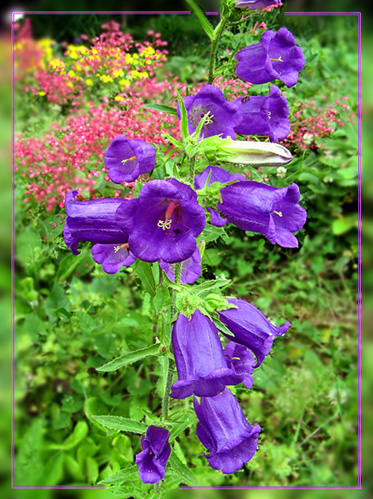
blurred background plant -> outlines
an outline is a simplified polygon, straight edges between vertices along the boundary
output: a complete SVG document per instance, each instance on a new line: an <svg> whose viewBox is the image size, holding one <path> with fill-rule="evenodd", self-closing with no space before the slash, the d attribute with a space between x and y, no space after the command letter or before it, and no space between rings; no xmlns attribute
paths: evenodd
<svg viewBox="0 0 373 499"><path fill-rule="evenodd" d="M40 87L42 80L34 71L16 82L17 165L15 199L16 261L15 297L16 345L16 485L94 484L130 464L139 448L139 437L106 430L91 417L95 414L115 414L151 424L149 408L156 410L157 396L149 400L148 392L155 382L158 394L162 392L162 367L145 361L104 377L94 368L121 354L148 345L152 325L149 315L150 294L140 309L140 282L130 268L110 277L104 274L84 247L79 258L70 256L61 236L64 212L60 205L66 190L78 186L84 196L136 195L137 185L112 188L103 170L103 151L114 136L122 132L157 143L167 151L170 147L160 139L160 126L176 134L177 119L140 107L153 101L169 104L176 87L193 94L207 78L207 44L190 18L163 16L126 19L122 34L132 59L146 47L153 47L147 75L132 79L121 89L119 74L113 81L102 79L103 73L86 74L82 62L94 55L91 40L100 36L102 24L124 21L119 17L77 16L64 17L65 32L52 28L45 16L29 16L21 22L20 29L31 19L33 32L43 36L47 33L55 43L29 38L40 52L49 54L42 70L58 80L62 63L53 63L56 53L64 65L65 83L71 82L63 104L54 102L54 87ZM243 472L227 477L204 466L201 448L192 430L177 435L178 460L192 467L192 477L175 473L175 482L209 485L285 485L352 486L357 483L357 145L357 17L286 17L280 23L290 29L305 52L307 65L296 88L285 93L289 101L293 134L285 141L295 158L286 171L274 168L246 172L250 179L268 181L277 187L298 182L309 216L307 227L300 236L299 252L274 247L259 237L230 228L212 234L203 261L205 276L214 277L212 268L218 266L218 275L235 276L231 293L250 301L270 317L292 320L292 327L284 342L275 344L274 354L259 371L254 388L249 394L237 387L236 393L252 423L262 422L266 430L256 457ZM223 65L244 37L246 44L258 41L263 30L253 24L244 33L233 26L222 42L220 55ZM220 84L229 98L250 91L250 86ZM155 60L154 40L168 40L167 51ZM186 44L184 25L190 26L193 43ZM126 72L143 72L143 66L131 66L129 58ZM74 83L81 71L84 84ZM70 28L67 20L86 29ZM101 497L106 491L87 492ZM122 488L120 494L130 493Z"/></svg>

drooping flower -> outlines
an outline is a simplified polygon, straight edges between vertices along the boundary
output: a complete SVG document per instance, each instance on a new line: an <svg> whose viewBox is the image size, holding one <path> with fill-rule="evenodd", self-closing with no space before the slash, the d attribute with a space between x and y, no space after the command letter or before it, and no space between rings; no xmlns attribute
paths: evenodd
<svg viewBox="0 0 373 499"><path fill-rule="evenodd" d="M169 430L151 425L147 428L146 435L141 438L142 452L136 455L136 463L139 467L139 472L140 478L143 483L157 483L165 477L165 467L171 452L170 445L168 441L169 437Z"/></svg>
<svg viewBox="0 0 373 499"><path fill-rule="evenodd" d="M226 300L238 307L235 308L219 311L219 320L232 332L233 337L223 333L230 340L246 347L254 353L257 361L254 367L258 367L263 361L265 357L269 353L275 337L284 335L290 326L290 322L286 322L278 327L274 325L255 307L251 304L243 300L231 298Z"/></svg>
<svg viewBox="0 0 373 499"><path fill-rule="evenodd" d="M226 387L223 392L213 397L206 398L202 397L199 405L195 396L194 399L194 408L199 421L197 425L197 436L210 453L204 456L208 459L210 467L221 471L226 474L234 473L246 463L252 459L258 447L258 436L261 431L260 426L256 424L253 426L248 423L245 417L238 401Z"/></svg>
<svg viewBox="0 0 373 499"><path fill-rule="evenodd" d="M215 166L208 166L203 172L195 176L194 181L195 186L197 190L205 187L207 180L209 177L208 186L209 186L217 182L221 183L225 183L230 182L234 180L245 180L245 176L239 173L233 174L222 168ZM221 217L218 211L208 206L205 206L207 210L211 216L211 224L215 226L222 227L227 223L227 218Z"/></svg>
<svg viewBox="0 0 373 499"><path fill-rule="evenodd" d="M236 7L241 9L248 10L255 10L260 9L271 6L271 5L275 5L280 3L280 0L235 0L236 4Z"/></svg>
<svg viewBox="0 0 373 499"><path fill-rule="evenodd" d="M123 182L131 182L137 179L140 175L148 172L154 169L156 160L156 151L155 147L139 139L127 139L125 135L119 135L112 140L105 152L105 164L108 169L109 178L114 182L119 184Z"/></svg>
<svg viewBox="0 0 373 499"><path fill-rule="evenodd" d="M166 180L151 180L142 189L137 199L138 203L135 212L130 212L124 208L119 208L116 214L118 224L131 227L128 241L131 252L138 258L145 261L154 262L161 259L168 263L180 262L190 257L196 249L196 238L204 229L206 222L204 211L197 201L197 195L189 186L174 179Z"/></svg>
<svg viewBox="0 0 373 499"><path fill-rule="evenodd" d="M252 96L248 98L239 98L235 101L239 106L244 116L243 120L235 129L236 133L242 135L265 135L269 136L271 142L278 142L279 139L285 139L289 134L291 130L288 118L289 110L287 100L284 96L282 96L280 90L275 84L270 87L270 92L269 96Z"/></svg>
<svg viewBox="0 0 373 499"><path fill-rule="evenodd" d="M225 183L230 182L234 180L245 180L245 175L238 173L232 174L226 170L220 167L214 166L208 166L199 174L195 176L194 181L195 188L198 190L204 188L211 171L211 175L209 180L208 185L209 186L216 182Z"/></svg>
<svg viewBox="0 0 373 499"><path fill-rule="evenodd" d="M296 40L290 31L287 28L283 27L276 32L269 30L262 35L260 43L254 44L244 48L235 55L238 62L236 69L236 75L243 80L255 84L260 84L269 82L278 79L284 82L287 87L292 87L297 83L300 71L304 68L305 62L302 49L296 45Z"/></svg>
<svg viewBox="0 0 373 499"><path fill-rule="evenodd" d="M128 266L132 265L137 258L129 251L128 246L128 242L123 244L96 244L92 247L91 251L94 261L102 265L103 270L107 273L112 274L116 273L122 266Z"/></svg>
<svg viewBox="0 0 373 499"><path fill-rule="evenodd" d="M236 375L233 369L229 368L220 341L217 329L213 322L196 309L190 319L180 313L172 331L172 343L178 375L178 380L172 386L171 397L178 399L186 398L193 394L203 397L213 397L223 390L226 385L235 385L242 382L242 376Z"/></svg>
<svg viewBox="0 0 373 499"><path fill-rule="evenodd" d="M198 247L194 252L191 257L182 262L181 266L180 283L185 284L192 284L200 277L201 273L201 257ZM175 280L175 264L169 264L161 259L160 264L160 268L164 270L170 280L174 282Z"/></svg>
<svg viewBox="0 0 373 499"><path fill-rule="evenodd" d="M238 125L242 119L242 115L237 105L233 102L226 101L223 93L218 87L208 84L203 87L195 96L188 96L183 99L187 111L188 119L188 128L190 135L195 131L201 119L209 112L209 117L202 128L201 137L206 138L212 136L221 134L223 138L228 137L235 138L234 127ZM178 115L180 119L180 110L178 105Z"/></svg>
<svg viewBox="0 0 373 499"><path fill-rule="evenodd" d="M129 200L116 198L100 199L88 201L77 201L75 198L78 193L76 190L67 193L65 200L65 208L67 216L64 228L64 237L66 245L70 248L73 254L79 254L77 246L80 241L89 241L94 243L107 244L114 244L118 245L127 243L130 230L130 226L123 218L119 224L115 217L116 212L120 206L130 219L136 207L137 203L136 199Z"/></svg>
<svg viewBox="0 0 373 499"><path fill-rule="evenodd" d="M298 247L298 240L292 233L300 230L306 222L307 214L306 210L299 205L300 193L299 188L295 183L283 188L277 188L254 181L245 181L232 184L221 189L222 202L217 204L217 207L228 221L242 229L264 234L272 244L278 244L283 247L291 248Z"/></svg>
<svg viewBox="0 0 373 499"><path fill-rule="evenodd" d="M255 359L252 353L244 346L234 342L235 341L231 341L226 344L224 351L224 354L228 362L228 366L232 368L238 376L242 376L242 381L245 386L250 389L253 385L253 379L251 375L254 371Z"/></svg>

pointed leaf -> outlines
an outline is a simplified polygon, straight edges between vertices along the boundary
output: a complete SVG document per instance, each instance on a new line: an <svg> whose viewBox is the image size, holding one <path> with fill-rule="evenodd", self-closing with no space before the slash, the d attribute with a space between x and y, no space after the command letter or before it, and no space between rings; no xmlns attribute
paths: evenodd
<svg viewBox="0 0 373 499"><path fill-rule="evenodd" d="M177 116L177 110L174 108L170 106L157 104L146 104L141 106L142 108L159 111L159 112L163 112L169 114L171 114Z"/></svg>
<svg viewBox="0 0 373 499"><path fill-rule="evenodd" d="M187 2L198 19L202 26L205 32L209 37L212 41L214 35L214 31L211 25L207 19L205 15L200 8L194 1L195 0L187 0Z"/></svg>
<svg viewBox="0 0 373 499"><path fill-rule="evenodd" d="M118 416L103 415L101 416L92 416L92 419L109 429L135 433L142 434L146 432L148 425L144 423L142 423Z"/></svg>
<svg viewBox="0 0 373 499"><path fill-rule="evenodd" d="M151 355L160 355L159 346L159 342L158 344L154 344L148 347L131 352L125 354L95 369L100 372L111 372L119 369L129 364L131 364L139 360Z"/></svg>

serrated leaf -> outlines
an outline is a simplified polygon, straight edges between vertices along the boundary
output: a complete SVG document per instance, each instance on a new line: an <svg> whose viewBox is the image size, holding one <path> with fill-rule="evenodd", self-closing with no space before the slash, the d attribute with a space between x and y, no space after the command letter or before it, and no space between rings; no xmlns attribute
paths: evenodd
<svg viewBox="0 0 373 499"><path fill-rule="evenodd" d="M193 472L184 464L181 461L174 452L172 452L169 459L169 465L179 476L182 481L188 485L194 485L198 482Z"/></svg>
<svg viewBox="0 0 373 499"><path fill-rule="evenodd" d="M151 265L149 262L145 262L138 259L132 266L136 273L140 279L146 290L152 298L155 294L155 284L154 277L152 271Z"/></svg>
<svg viewBox="0 0 373 499"><path fill-rule="evenodd" d="M101 372L111 372L132 363L151 355L159 355L159 344L154 344L150 346L133 352L127 353L95 369Z"/></svg>
<svg viewBox="0 0 373 499"><path fill-rule="evenodd" d="M146 104L141 106L141 107L147 109L154 110L177 116L177 111L176 109L171 107L171 106L156 104Z"/></svg>
<svg viewBox="0 0 373 499"><path fill-rule="evenodd" d="M99 484L109 485L110 484L117 484L132 480L138 477L138 469L139 469L137 465L134 465L127 468L122 469L99 482Z"/></svg>
<svg viewBox="0 0 373 499"><path fill-rule="evenodd" d="M206 281L204 283L193 286L193 292L198 296L203 297L203 296L208 294L214 289L218 289L223 288L229 285L230 285L231 281L227 279L218 279L214 280Z"/></svg>
<svg viewBox="0 0 373 499"><path fill-rule="evenodd" d="M220 237L227 234L224 228L220 227L217 227L210 224L206 224L206 226L199 238L200 239L204 240L206 243L217 240Z"/></svg>
<svg viewBox="0 0 373 499"><path fill-rule="evenodd" d="M67 277L72 274L72 273L86 255L86 252L83 251L78 255L69 254L61 260L57 274L58 280L62 281L66 280Z"/></svg>
<svg viewBox="0 0 373 499"><path fill-rule="evenodd" d="M197 419L195 414L194 413L190 414L185 414L182 421L177 423L172 424L172 428L170 431L169 439L170 443L180 434L187 428L196 422Z"/></svg>
<svg viewBox="0 0 373 499"><path fill-rule="evenodd" d="M222 322L217 319L213 318L213 321L218 330L222 332L227 334L230 338L232 338L234 337L232 333Z"/></svg>
<svg viewBox="0 0 373 499"><path fill-rule="evenodd" d="M212 40L214 35L214 31L213 28L207 19L205 15L199 7L194 1L195 0L187 0L187 2L198 19L203 29L209 38Z"/></svg>
<svg viewBox="0 0 373 499"><path fill-rule="evenodd" d="M149 426L144 423L142 423L125 418L118 416L102 415L104 416L92 416L92 419L96 421L105 427L112 430L116 430L123 431L140 434L144 434Z"/></svg>

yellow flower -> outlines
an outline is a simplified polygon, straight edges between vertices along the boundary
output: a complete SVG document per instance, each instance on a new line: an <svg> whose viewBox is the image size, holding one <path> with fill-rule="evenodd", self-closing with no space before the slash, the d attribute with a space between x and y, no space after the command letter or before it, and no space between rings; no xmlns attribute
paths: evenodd
<svg viewBox="0 0 373 499"><path fill-rule="evenodd" d="M39 96L43 96L46 95L44 91L39 91L38 94Z"/></svg>
<svg viewBox="0 0 373 499"><path fill-rule="evenodd" d="M89 78L85 80L86 85L88 86L92 86L93 84L93 80Z"/></svg>
<svg viewBox="0 0 373 499"><path fill-rule="evenodd" d="M130 85L130 80L126 79L121 80L119 81L119 85L123 86Z"/></svg>

